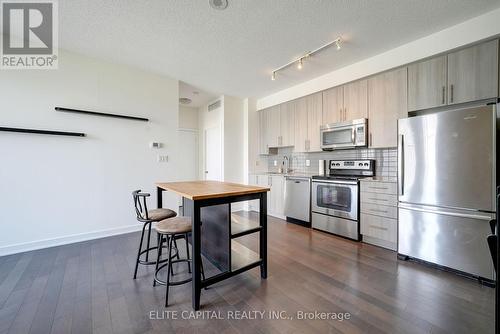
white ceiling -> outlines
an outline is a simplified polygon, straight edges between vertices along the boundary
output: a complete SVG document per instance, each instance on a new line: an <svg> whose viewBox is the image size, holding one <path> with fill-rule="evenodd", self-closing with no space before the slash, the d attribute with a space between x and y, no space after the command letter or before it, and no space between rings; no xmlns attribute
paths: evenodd
<svg viewBox="0 0 500 334"><path fill-rule="evenodd" d="M188 98L193 101L189 104L179 104L185 106L198 108L205 105L210 102L216 99L219 94L216 94L205 91L192 85L190 85L184 82L180 81L179 84L179 98Z"/></svg>
<svg viewBox="0 0 500 334"><path fill-rule="evenodd" d="M229 7L223 11L211 9L207 0L151 0L147 1L127 0L75 0L71 1L59 1L59 22L60 46L69 50L118 62L137 66L173 77L205 90L243 97L261 97L385 51L499 7L499 0L317 0L229 0ZM275 82L270 80L271 71L306 52L334 39L340 35L347 41L341 51L328 51L308 61L300 72L294 68L287 69Z"/></svg>

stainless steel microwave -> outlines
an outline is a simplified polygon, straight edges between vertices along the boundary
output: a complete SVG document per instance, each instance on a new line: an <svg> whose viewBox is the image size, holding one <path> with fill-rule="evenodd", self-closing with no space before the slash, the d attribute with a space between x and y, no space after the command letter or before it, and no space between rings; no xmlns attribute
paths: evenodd
<svg viewBox="0 0 500 334"><path fill-rule="evenodd" d="M339 149L347 149L359 147L367 147L367 135L368 131L367 126L367 118L338 123L333 123L321 126L320 131L321 147L324 151Z"/></svg>

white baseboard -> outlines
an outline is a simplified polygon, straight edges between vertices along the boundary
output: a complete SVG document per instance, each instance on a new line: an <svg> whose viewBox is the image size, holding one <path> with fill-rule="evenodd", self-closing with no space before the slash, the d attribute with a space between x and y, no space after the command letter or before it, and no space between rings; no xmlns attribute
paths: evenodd
<svg viewBox="0 0 500 334"><path fill-rule="evenodd" d="M142 224L137 224L115 228L77 234L66 236L23 243L0 247L0 256L3 256L18 253L40 249L63 245L106 237L116 235L124 234L138 231L142 229Z"/></svg>

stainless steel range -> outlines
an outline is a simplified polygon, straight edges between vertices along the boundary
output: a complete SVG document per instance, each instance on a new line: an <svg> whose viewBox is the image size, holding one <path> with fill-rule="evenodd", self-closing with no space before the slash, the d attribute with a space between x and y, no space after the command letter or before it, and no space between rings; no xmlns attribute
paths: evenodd
<svg viewBox="0 0 500 334"><path fill-rule="evenodd" d="M335 234L358 241L360 240L359 221L359 179L365 177L373 176L375 169L375 160L329 160L329 174L322 176L312 176L312 207L311 224L313 228Z"/></svg>

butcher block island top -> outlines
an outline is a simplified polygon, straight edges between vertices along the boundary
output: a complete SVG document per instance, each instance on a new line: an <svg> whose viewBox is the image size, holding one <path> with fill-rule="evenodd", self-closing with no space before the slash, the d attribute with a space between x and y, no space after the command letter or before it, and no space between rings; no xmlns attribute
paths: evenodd
<svg viewBox="0 0 500 334"><path fill-rule="evenodd" d="M182 196L191 200L198 200L236 196L260 193L270 191L271 188L246 185L228 182L212 181L188 181L184 182L156 183L156 186L162 189L177 193Z"/></svg>

